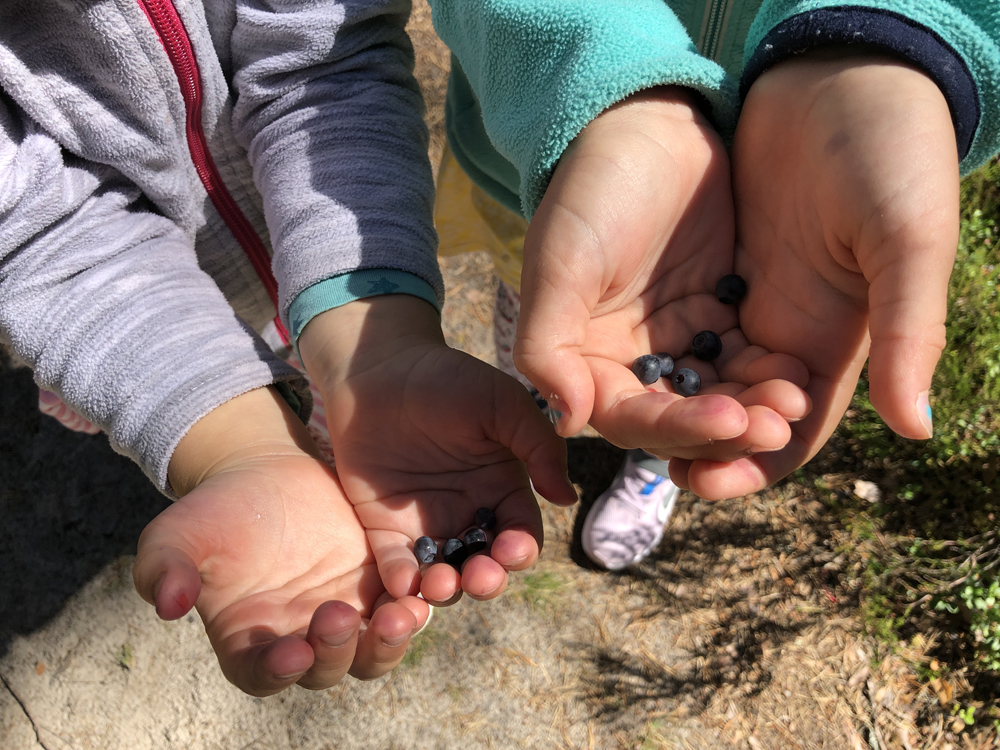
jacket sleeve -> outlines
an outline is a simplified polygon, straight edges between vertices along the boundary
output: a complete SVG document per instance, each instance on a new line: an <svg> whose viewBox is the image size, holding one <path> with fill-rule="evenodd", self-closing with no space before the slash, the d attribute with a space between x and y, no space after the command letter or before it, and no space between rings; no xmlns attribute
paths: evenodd
<svg viewBox="0 0 1000 750"><path fill-rule="evenodd" d="M61 395L68 404L108 433L113 448L135 460L160 490L170 495L166 472L173 450L192 424L220 404L250 389L287 380L309 410L308 388L295 371L282 363L237 317L211 278L199 269L192 243L172 222L152 212L136 186L112 168L74 157L9 99L0 94L0 338L34 369L36 383Z"/></svg>
<svg viewBox="0 0 1000 750"><path fill-rule="evenodd" d="M287 325L290 306L303 291L318 283L355 272L383 269L408 273L427 285L438 301L443 301L443 286L436 258L436 237L432 221L433 184L427 152L428 140L419 88L413 76L413 50L405 30L410 8L409 0L320 0L308 3L292 0L238 1L232 44L236 101L233 114L234 133L249 153L274 249L273 269L279 284L280 312Z"/></svg>
<svg viewBox="0 0 1000 750"><path fill-rule="evenodd" d="M764 0L751 28L745 46L745 66L739 89L744 96L755 79L772 65L814 47L830 44L864 44L903 58L929 75L940 87L950 107L956 132L962 173L967 174L1000 150L1000 3L977 0L866 0L849 4L827 0Z"/></svg>
<svg viewBox="0 0 1000 750"><path fill-rule="evenodd" d="M457 58L463 77L450 81L449 100L462 99L454 85L466 79L472 93L466 113L449 110L449 136L462 166L483 186L492 184L480 171L496 183L490 193L509 206L498 188L506 187L519 197L521 213L530 218L541 199L556 163L571 140L604 109L638 91L657 85L676 84L695 89L706 99L715 126L725 133L732 128L737 89L719 65L699 55L679 19L662 0L430 0L435 29ZM468 158L477 148L463 148L459 139L473 133L476 119L481 119L485 133L497 153L511 165L506 176L497 168L478 169ZM466 115L469 122L456 126L455 120Z"/></svg>

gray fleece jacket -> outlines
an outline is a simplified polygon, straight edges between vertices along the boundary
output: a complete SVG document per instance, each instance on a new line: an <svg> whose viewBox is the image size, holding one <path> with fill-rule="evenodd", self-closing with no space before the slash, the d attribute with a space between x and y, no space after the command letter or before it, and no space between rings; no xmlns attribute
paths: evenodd
<svg viewBox="0 0 1000 750"><path fill-rule="evenodd" d="M5 0L0 6L0 339L33 368L37 381L107 432L115 449L135 460L160 489L169 494L166 473L171 453L192 424L217 406L250 389L277 382L289 382L310 409L306 384L257 335L277 313L283 317L299 292L325 279L365 269L394 269L418 276L442 296L431 215L433 189L420 94L412 74L413 51L404 30L410 0ZM268 291L267 267L270 254L276 287ZM252 265L255 246L264 271Z"/></svg>

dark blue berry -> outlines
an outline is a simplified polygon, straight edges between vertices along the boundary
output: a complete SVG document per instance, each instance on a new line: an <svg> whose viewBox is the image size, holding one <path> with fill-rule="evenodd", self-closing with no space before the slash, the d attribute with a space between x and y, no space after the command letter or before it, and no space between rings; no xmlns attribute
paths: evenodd
<svg viewBox="0 0 1000 750"><path fill-rule="evenodd" d="M461 565L468 558L469 553L464 543L461 539L452 538L446 541L442 550L442 554L444 561L459 570Z"/></svg>
<svg viewBox="0 0 1000 750"><path fill-rule="evenodd" d="M413 547L413 551L416 558L420 563L428 564L434 562L437 552L437 545L430 537L422 536L415 540Z"/></svg>
<svg viewBox="0 0 1000 750"><path fill-rule="evenodd" d="M477 528L473 528L466 532L464 536L464 542L468 555L474 554L483 550L487 547L487 534L483 529Z"/></svg>
<svg viewBox="0 0 1000 750"><path fill-rule="evenodd" d="M662 352L655 355L660 361L661 367L660 377L668 377L673 372L674 366L674 361L671 355L665 352Z"/></svg>
<svg viewBox="0 0 1000 750"><path fill-rule="evenodd" d="M653 383L659 379L661 370L661 360L655 355L641 355L632 363L631 370L643 385L648 385Z"/></svg>
<svg viewBox="0 0 1000 750"><path fill-rule="evenodd" d="M709 361L716 358L721 354L722 348L722 343L720 338L716 333L706 330L696 334L692 341L692 353L699 359L705 361Z"/></svg>
<svg viewBox="0 0 1000 750"><path fill-rule="evenodd" d="M495 514L490 508L482 507L476 510L474 521L475 525L481 529L488 531L493 529L495 527L497 519Z"/></svg>
<svg viewBox="0 0 1000 750"><path fill-rule="evenodd" d="M740 276L736 274L730 274L721 278L717 284L716 289L716 294L721 303L734 305L738 303L744 297L747 291L747 286L745 280Z"/></svg>
<svg viewBox="0 0 1000 750"><path fill-rule="evenodd" d="M672 375L672 381L675 391L679 394L685 396L691 396L696 394L700 388L701 384L700 376L694 370L687 368L680 368Z"/></svg>

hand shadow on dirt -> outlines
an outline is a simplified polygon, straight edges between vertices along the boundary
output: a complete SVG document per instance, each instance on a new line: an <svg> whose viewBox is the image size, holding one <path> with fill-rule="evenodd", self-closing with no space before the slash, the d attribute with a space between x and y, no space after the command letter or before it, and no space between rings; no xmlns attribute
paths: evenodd
<svg viewBox="0 0 1000 750"><path fill-rule="evenodd" d="M71 597L112 561L135 553L138 537L145 525L168 504L133 463L112 450L106 436L73 433L37 409L37 388L28 369L13 369L0 348L0 568L6 574L0 578L0 656L7 654L12 638L38 630L54 617ZM121 585L131 587L130 560L125 557L120 573Z"/></svg>
<svg viewBox="0 0 1000 750"><path fill-rule="evenodd" d="M619 631L628 623L643 620L679 633L669 653L634 653L616 633L602 643L577 644L593 667L586 671L586 694L598 718L612 723L632 712L682 706L692 713L703 712L719 690L728 686L736 695L755 696L771 682L773 665L766 655L821 621L847 614L857 608L858 592L840 584L844 557L834 551L831 532L837 522L823 504L801 498L792 481L756 495L711 504L684 492L658 548L646 559L619 574L608 573L611 582L629 584L628 604L623 601ZM570 555L581 567L595 568L582 551L580 535L587 509L612 481L625 453L599 438L577 438L569 441L570 477L581 489L581 506L574 523Z"/></svg>

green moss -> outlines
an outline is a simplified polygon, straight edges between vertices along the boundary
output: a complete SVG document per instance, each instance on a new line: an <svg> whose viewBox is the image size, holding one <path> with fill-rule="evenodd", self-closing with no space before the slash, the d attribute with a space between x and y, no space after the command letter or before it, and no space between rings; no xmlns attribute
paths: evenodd
<svg viewBox="0 0 1000 750"><path fill-rule="evenodd" d="M428 654L441 642L446 638L445 634L437 630L433 626L429 626L413 637L400 665L404 668L416 668Z"/></svg>
<svg viewBox="0 0 1000 750"><path fill-rule="evenodd" d="M564 580L556 574L548 571L538 571L521 576L513 580L506 595L527 604L532 608L544 610L558 608L564 586Z"/></svg>

